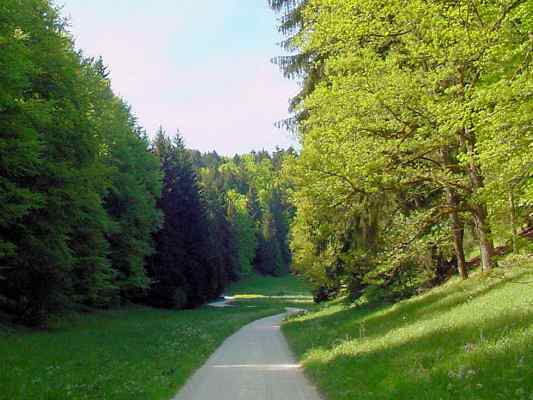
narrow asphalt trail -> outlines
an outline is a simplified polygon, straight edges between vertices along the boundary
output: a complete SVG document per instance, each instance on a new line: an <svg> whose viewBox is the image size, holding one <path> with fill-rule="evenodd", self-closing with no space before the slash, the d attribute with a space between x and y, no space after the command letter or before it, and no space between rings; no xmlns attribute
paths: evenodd
<svg viewBox="0 0 533 400"><path fill-rule="evenodd" d="M301 368L290 353L287 343L280 330L280 324L285 314L278 315L258 320L246 326L227 339L209 359L204 366L197 371L173 400L321 400L320 396L303 375Z"/></svg>

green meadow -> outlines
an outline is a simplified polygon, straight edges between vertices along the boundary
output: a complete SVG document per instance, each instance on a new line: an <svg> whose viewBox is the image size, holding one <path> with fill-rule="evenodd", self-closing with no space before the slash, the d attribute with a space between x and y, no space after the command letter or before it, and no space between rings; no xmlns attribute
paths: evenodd
<svg viewBox="0 0 533 400"><path fill-rule="evenodd" d="M134 399L169 400L192 374L227 337L246 324L256 319L283 312L286 306L311 306L311 299L304 284L291 276L282 278L250 278L230 289L231 293L242 298L234 303L234 307L216 308L207 306L191 311L171 311L132 306L117 310L65 315L55 321L47 331L35 331L0 325L0 400L46 400L59 399L130 400ZM267 298L269 294L279 294L279 289L290 296Z"/></svg>

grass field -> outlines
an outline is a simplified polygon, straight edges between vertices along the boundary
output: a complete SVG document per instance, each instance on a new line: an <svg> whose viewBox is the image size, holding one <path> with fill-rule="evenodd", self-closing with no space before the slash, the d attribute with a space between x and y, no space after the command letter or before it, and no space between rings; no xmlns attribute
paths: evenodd
<svg viewBox="0 0 533 400"><path fill-rule="evenodd" d="M280 297L284 296L288 298L292 297L296 298L302 296L309 299L310 291L306 282L302 279L289 275L281 277L268 277L254 274L245 278L228 288L227 293L233 296L239 296L242 298L246 296L251 297L257 297L262 296L271 297L275 296Z"/></svg>
<svg viewBox="0 0 533 400"><path fill-rule="evenodd" d="M506 259L507 267L498 269L488 276L477 274L467 281L454 280L421 296L394 305L379 308L357 307L337 302L324 307L318 311L291 320L283 329L293 349L304 364L307 373L329 400L426 399L430 400L461 399L477 400L502 399L533 400L533 265L531 258L516 260Z"/></svg>
<svg viewBox="0 0 533 400"><path fill-rule="evenodd" d="M285 311L283 307L301 303L307 287L292 277L261 279L252 278L233 287L231 293L245 297L235 303L235 307L221 308L206 307L189 311L169 311L138 307L130 307L119 310L73 315L64 318L50 331L40 332L0 327L0 400L53 400L76 399L113 400L169 400L186 380L231 333L252 320ZM268 293L279 293L278 286L285 292L299 297L265 298Z"/></svg>
<svg viewBox="0 0 533 400"><path fill-rule="evenodd" d="M169 400L186 380L229 335L248 322L264 316L282 312L287 305L308 308L311 312L291 319L283 328L292 348L301 360L307 373L329 400L454 399L482 400L501 399L533 400L533 261L522 257L518 260L506 259L507 265L486 276L475 274L467 281L454 280L421 296L390 306L377 307L353 306L338 300L321 307L314 306L305 283L292 277L274 278L251 276L229 288L227 294L235 296L235 306L226 308L205 307L190 311L168 311L137 307L64 317L50 331L42 332L0 327L0 400L110 399Z"/></svg>

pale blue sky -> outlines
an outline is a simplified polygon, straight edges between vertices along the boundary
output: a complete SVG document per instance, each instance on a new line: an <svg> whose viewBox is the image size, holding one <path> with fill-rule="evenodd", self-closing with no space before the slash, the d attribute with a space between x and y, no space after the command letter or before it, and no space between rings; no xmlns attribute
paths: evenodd
<svg viewBox="0 0 533 400"><path fill-rule="evenodd" d="M288 100L297 90L296 83L284 79L276 66L269 63L272 57L281 54L277 43L282 39L276 28L276 17L263 0L56 0L64 9L64 14L70 18L77 47L92 56L101 55L110 69L114 91L130 103L141 124L151 133L161 124L170 132L180 129L188 146L203 151L215 150L223 155L294 145L294 141L289 133L274 127L274 122L287 117Z"/></svg>

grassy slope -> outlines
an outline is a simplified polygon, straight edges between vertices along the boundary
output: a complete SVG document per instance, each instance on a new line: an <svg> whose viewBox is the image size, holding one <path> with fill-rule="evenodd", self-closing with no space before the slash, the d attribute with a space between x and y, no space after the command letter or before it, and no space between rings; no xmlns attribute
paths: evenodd
<svg viewBox="0 0 533 400"><path fill-rule="evenodd" d="M522 264L514 266L512 270L497 270L490 276L475 275L466 282L454 280L443 286L418 297L390 306L374 309L363 307L355 308L339 303L324 307L320 311L296 318L283 326L292 347L302 361L308 374L317 384L329 400L402 399L504 399L533 400L533 264L522 260Z"/></svg>
<svg viewBox="0 0 533 400"><path fill-rule="evenodd" d="M237 307L218 309L206 307L190 311L168 311L137 307L75 316L65 319L49 332L35 332L0 328L0 400L78 399L146 400L171 398L194 370L200 366L225 338L245 324L260 317L282 312L285 305L292 305L292 298L280 298L272 299L254 296L276 293L278 284L282 284L289 293L300 295L303 285L291 277L261 281L258 288L256 280L242 283L232 289L232 293L245 295L247 299L236 302Z"/></svg>

